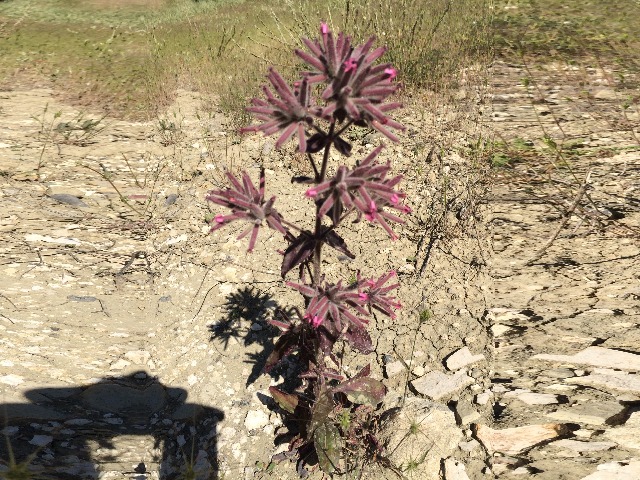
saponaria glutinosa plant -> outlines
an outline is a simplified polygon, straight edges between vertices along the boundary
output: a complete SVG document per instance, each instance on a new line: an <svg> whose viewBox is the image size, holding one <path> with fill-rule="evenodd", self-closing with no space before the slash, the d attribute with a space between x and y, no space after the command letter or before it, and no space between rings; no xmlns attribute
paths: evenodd
<svg viewBox="0 0 640 480"><path fill-rule="evenodd" d="M305 313L295 308L278 312L271 322L281 333L263 369L268 373L287 357L301 367L296 387L289 391L271 386L270 392L275 402L295 420L295 430L289 451L298 455L298 471L304 475L306 464L317 461L323 471L330 474L343 471L345 451L364 446L366 451L380 455L381 446L366 424L386 393L385 385L370 377L370 364L349 379L335 350L337 342L347 342L355 351L368 354L374 350L367 326L374 311L393 318L400 303L389 293L400 285L394 282L395 272L384 273L379 278L364 278L358 275L350 281L329 279L322 272L322 255L325 245L351 258L355 258L337 230L347 219L358 221L365 219L381 226L392 239L397 239L389 223L403 223L399 215L411 211L404 203L406 194L396 189L402 176L390 176L391 164L376 160L383 146L376 147L366 158L330 169L329 162L332 147L344 157L350 157L352 147L343 135L351 127L373 128L395 143L398 139L392 130L404 130L404 126L389 117L388 113L400 107L399 103L386 101L400 86L395 82L396 70L388 63L376 63L385 53L386 47L373 48L374 36L361 45L353 45L350 37L342 33L336 35L322 22L319 40L302 39L306 48L294 52L309 67L292 86L272 67L267 75L270 85L263 87L264 98L254 98L248 109L261 123L242 129L243 133L258 132L280 135L275 144L278 149L293 137L297 138L300 152L307 155L313 173L313 177L294 177L291 182L308 185L304 195L310 202L315 220L313 231L293 225L276 207L276 197L265 198L265 174L262 168L257 188L245 171L239 178L228 172L229 188L209 192L207 200L231 210L213 217L211 232L237 221L249 224L237 239L249 237L248 252L252 251L261 228L266 226L282 234L288 245L284 251L281 272L283 279L297 271L297 280L285 283L304 297Z"/></svg>

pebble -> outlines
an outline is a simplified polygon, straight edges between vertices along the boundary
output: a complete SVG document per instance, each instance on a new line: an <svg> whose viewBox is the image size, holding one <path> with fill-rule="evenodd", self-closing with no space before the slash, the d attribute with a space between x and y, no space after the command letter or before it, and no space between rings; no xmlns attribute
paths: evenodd
<svg viewBox="0 0 640 480"><path fill-rule="evenodd" d="M500 452L509 455L516 455L525 451L541 443L546 442L566 433L568 430L566 426L562 424L543 424L541 425L532 425L496 430L484 425L477 425L475 433L480 442L483 444L489 453Z"/></svg>
<svg viewBox="0 0 640 480"><path fill-rule="evenodd" d="M30 444L42 447L47 445L53 441L53 437L52 436L44 435L34 435L32 439L29 442Z"/></svg>
<svg viewBox="0 0 640 480"><path fill-rule="evenodd" d="M470 352L469 348L465 346L452 354L445 360L445 364L447 368L451 371L457 370L464 367L477 362L485 360L485 358L483 354L474 355Z"/></svg>
<svg viewBox="0 0 640 480"><path fill-rule="evenodd" d="M411 384L416 391L435 400L436 400L456 392L474 383L474 379L467 375L466 370L460 370L451 376L438 371L432 371L421 377L412 381Z"/></svg>
<svg viewBox="0 0 640 480"><path fill-rule="evenodd" d="M456 405L456 411L460 425L464 426L469 424L478 420L481 416L473 406L466 402L461 402Z"/></svg>
<svg viewBox="0 0 640 480"><path fill-rule="evenodd" d="M461 462L457 461L453 459L446 459L444 462L444 480L469 480L469 476L467 474L465 465Z"/></svg>
<svg viewBox="0 0 640 480"><path fill-rule="evenodd" d="M263 428L269 424L269 417L267 413L261 410L252 410L247 413L244 422L245 428L249 431Z"/></svg>

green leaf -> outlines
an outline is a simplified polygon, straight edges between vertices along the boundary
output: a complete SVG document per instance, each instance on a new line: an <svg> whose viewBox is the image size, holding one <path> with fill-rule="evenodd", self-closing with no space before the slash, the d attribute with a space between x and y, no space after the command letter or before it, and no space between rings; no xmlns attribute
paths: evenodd
<svg viewBox="0 0 640 480"><path fill-rule="evenodd" d="M336 471L340 461L343 445L339 430L333 424L327 423L323 423L314 431L314 443L320 467L325 473L330 474Z"/></svg>
<svg viewBox="0 0 640 480"><path fill-rule="evenodd" d="M298 404L298 396L294 394L290 394L283 391L273 386L269 387L269 392L271 395L281 408L290 413L294 413L295 410Z"/></svg>
<svg viewBox="0 0 640 480"><path fill-rule="evenodd" d="M350 402L357 404L369 404L376 407L383 399L386 393L386 387L380 381L367 377L354 378L334 387L333 392L340 392L345 393Z"/></svg>

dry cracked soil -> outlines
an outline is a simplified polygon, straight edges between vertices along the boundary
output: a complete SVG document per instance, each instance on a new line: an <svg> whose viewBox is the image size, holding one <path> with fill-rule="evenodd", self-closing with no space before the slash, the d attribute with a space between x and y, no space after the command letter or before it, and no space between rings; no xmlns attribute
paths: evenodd
<svg viewBox="0 0 640 480"><path fill-rule="evenodd" d="M366 478L468 479L517 478L583 480L640 478L640 249L636 227L640 224L638 118L627 114L627 123L612 121L618 100L629 92L601 81L608 72L590 71L591 102L579 108L571 101L578 88L565 67L550 65L538 78L540 102L522 82L524 66L495 62L489 92L463 86L454 105L413 99L399 119L409 127L400 144L387 146L380 156L403 175L413 215L397 231L401 240L391 243L380 228L365 222L349 225L344 234L356 260L328 253L324 271L334 278L396 270L401 286L397 296L405 307L394 321L376 317L370 325L376 352L365 359L346 352L348 374L371 362L374 375L390 389L383 407L405 406L380 428L396 472L370 464ZM129 122L78 111L47 89L0 91L0 386L8 445L39 477L65 479L296 478L294 463L268 464L271 456L287 449L273 438L283 432L282 415L266 391L287 377L287 370L264 376L260 370L277 334L267 322L277 306L300 305L300 299L284 288L279 273L281 237L263 232L252 255L233 227L209 234L206 219L217 210L204 200L209 189L222 186L224 169L247 170L255 178L261 165L266 169L267 187L289 219L308 223L309 204L289 177L309 173L305 160L294 155L293 146L275 152L272 140L257 136L235 139L221 113L203 113L197 93L182 91L164 117L148 122ZM480 137L534 145L544 136L574 140L589 154L574 161L572 168L548 170L548 164L532 158L501 169L489 169L487 159L472 148ZM352 138L355 159L365 157L382 139L372 133ZM82 121L101 118L100 124L82 130ZM0 476L10 452L2 445Z"/></svg>

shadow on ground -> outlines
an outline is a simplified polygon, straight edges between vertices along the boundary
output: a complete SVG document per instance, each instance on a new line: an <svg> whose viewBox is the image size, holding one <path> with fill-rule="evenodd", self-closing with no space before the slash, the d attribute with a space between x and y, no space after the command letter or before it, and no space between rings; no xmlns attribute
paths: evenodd
<svg viewBox="0 0 640 480"><path fill-rule="evenodd" d="M183 478L218 479L218 465L216 440L218 423L224 418L224 413L218 409L186 402L187 390L164 385L142 370L126 376L104 378L93 384L71 387L33 389L26 392L25 396L31 403L8 403L0 406L0 410L6 419L4 433L8 441L0 444L0 458L8 462L11 448L17 463L28 462L36 478L65 480L96 479L105 472L117 472L138 480L157 478L168 480ZM188 478L189 468L197 475Z"/></svg>

